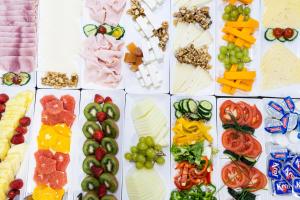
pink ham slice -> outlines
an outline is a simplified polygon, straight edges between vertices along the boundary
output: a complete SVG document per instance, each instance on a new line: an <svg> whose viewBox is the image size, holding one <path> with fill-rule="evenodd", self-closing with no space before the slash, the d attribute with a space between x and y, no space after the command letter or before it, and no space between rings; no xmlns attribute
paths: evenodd
<svg viewBox="0 0 300 200"><path fill-rule="evenodd" d="M0 11L6 11L11 10L9 11L16 10L29 10L36 11L37 7L37 5L33 5L30 3L28 3L21 5L22 4L18 5L13 5L13 3L9 5L2 5L1 3L0 7Z"/></svg>
<svg viewBox="0 0 300 200"><path fill-rule="evenodd" d="M0 26L16 26L31 27L35 27L36 25L36 23L34 22L22 22L6 21L0 21Z"/></svg>
<svg viewBox="0 0 300 200"><path fill-rule="evenodd" d="M36 46L36 44L34 43L0 43L0 48L35 48Z"/></svg>
<svg viewBox="0 0 300 200"><path fill-rule="evenodd" d="M35 56L36 54L36 49L34 48L0 48L0 57L3 56Z"/></svg>
<svg viewBox="0 0 300 200"><path fill-rule="evenodd" d="M36 34L34 33L22 33L6 32L1 32L0 30L0 38L2 37L6 37L21 38L36 38ZM1 40L0 42L1 44Z"/></svg>
<svg viewBox="0 0 300 200"><path fill-rule="evenodd" d="M1 43L35 43L36 41L36 39L34 38L22 38L14 37L16 38L12 37L10 38L8 37L1 37L0 39Z"/></svg>
<svg viewBox="0 0 300 200"><path fill-rule="evenodd" d="M12 26L0 26L0 32L7 32L22 33L36 33L36 27L28 27Z"/></svg>
<svg viewBox="0 0 300 200"><path fill-rule="evenodd" d="M1 57L0 58L0 69L6 71L18 73L22 71L25 72L29 72L29 73L33 71L35 67L35 57L31 56L3 56Z"/></svg>
<svg viewBox="0 0 300 200"><path fill-rule="evenodd" d="M36 22L36 17L34 16L0 16L0 22L5 22L9 24L13 24L15 22Z"/></svg>
<svg viewBox="0 0 300 200"><path fill-rule="evenodd" d="M31 10L25 11L27 10L14 10L10 11L10 10L8 11L0 11L0 16L37 16L37 13L35 11Z"/></svg>

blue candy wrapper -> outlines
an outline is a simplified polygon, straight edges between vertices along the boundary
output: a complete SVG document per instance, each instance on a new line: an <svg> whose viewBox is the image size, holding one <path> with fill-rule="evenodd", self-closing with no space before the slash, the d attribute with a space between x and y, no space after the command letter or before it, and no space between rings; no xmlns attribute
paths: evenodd
<svg viewBox="0 0 300 200"><path fill-rule="evenodd" d="M277 195L288 195L292 194L292 189L291 185L289 185L287 181L283 180L277 180L275 181L274 181L272 185L273 191L274 194Z"/></svg>
<svg viewBox="0 0 300 200"><path fill-rule="evenodd" d="M282 166L281 162L277 160L271 159L270 159L268 163L268 177L273 179L280 180L281 178L280 169L281 171Z"/></svg>
<svg viewBox="0 0 300 200"><path fill-rule="evenodd" d="M292 185L293 181L295 178L299 178L300 177L298 173L290 164L286 164L281 170L281 174L284 179L291 185Z"/></svg>
<svg viewBox="0 0 300 200"><path fill-rule="evenodd" d="M295 108L295 104L293 100L289 95L288 97L284 98L284 100L286 104L287 107L289 108L290 112L294 112Z"/></svg>

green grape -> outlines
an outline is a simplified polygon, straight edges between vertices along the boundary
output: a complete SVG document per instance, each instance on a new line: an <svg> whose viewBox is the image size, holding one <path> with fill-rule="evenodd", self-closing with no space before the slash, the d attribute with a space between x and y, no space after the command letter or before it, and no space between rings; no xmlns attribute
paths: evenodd
<svg viewBox="0 0 300 200"><path fill-rule="evenodd" d="M224 21L228 21L230 17L230 15L226 13L224 13L222 17L222 18Z"/></svg>
<svg viewBox="0 0 300 200"><path fill-rule="evenodd" d="M243 14L243 9L244 11L243 5L239 5L241 6L238 6L237 11L238 9L239 14Z"/></svg>
<svg viewBox="0 0 300 200"><path fill-rule="evenodd" d="M241 48L237 46L235 46L234 49L235 52L240 52L241 50Z"/></svg>
<svg viewBox="0 0 300 200"><path fill-rule="evenodd" d="M224 66L227 71L229 71L231 67L231 65L229 64L225 64Z"/></svg>
<svg viewBox="0 0 300 200"><path fill-rule="evenodd" d="M218 58L220 62L223 62L225 60L226 56L222 54L219 54Z"/></svg>
<svg viewBox="0 0 300 200"><path fill-rule="evenodd" d="M236 50L230 50L229 54L230 56L234 56L236 52L234 51Z"/></svg>
<svg viewBox="0 0 300 200"><path fill-rule="evenodd" d="M231 58L230 56L230 60L231 64L237 64L238 62L237 57L236 59L233 55Z"/></svg>
<svg viewBox="0 0 300 200"><path fill-rule="evenodd" d="M227 50L228 50L226 46L221 46L220 49L220 53L223 54L227 54Z"/></svg>
<svg viewBox="0 0 300 200"><path fill-rule="evenodd" d="M248 7L245 7L243 11L244 15L250 15L251 11L252 10Z"/></svg>
<svg viewBox="0 0 300 200"><path fill-rule="evenodd" d="M153 138L151 136L147 136L145 141L146 143L149 147L153 147L155 144Z"/></svg>
<svg viewBox="0 0 300 200"><path fill-rule="evenodd" d="M146 156L146 150L141 150L140 149L139 154Z"/></svg>
<svg viewBox="0 0 300 200"><path fill-rule="evenodd" d="M235 17L231 16L229 20L230 21L237 21L237 18L239 17Z"/></svg>
<svg viewBox="0 0 300 200"><path fill-rule="evenodd" d="M236 46L232 43L229 43L227 47L229 50L233 50L235 47Z"/></svg>
<svg viewBox="0 0 300 200"><path fill-rule="evenodd" d="M145 142L146 137L145 139L145 137L140 137L139 140L139 142Z"/></svg>
<svg viewBox="0 0 300 200"><path fill-rule="evenodd" d="M154 158L156 154L154 150L155 149L147 149L146 154L146 156L150 158Z"/></svg>
<svg viewBox="0 0 300 200"><path fill-rule="evenodd" d="M137 158L137 162L139 162L143 163L147 160L146 159L144 155L138 154Z"/></svg>
<svg viewBox="0 0 300 200"><path fill-rule="evenodd" d="M147 161L147 163L146 161L144 165L146 169L152 169L154 165L152 161Z"/></svg>
<svg viewBox="0 0 300 200"><path fill-rule="evenodd" d="M161 156L157 158L156 161L157 164L162 165L165 163L165 159Z"/></svg>
<svg viewBox="0 0 300 200"><path fill-rule="evenodd" d="M243 63L238 63L238 69L237 67L238 71L241 71L243 69L244 65Z"/></svg>
<svg viewBox="0 0 300 200"><path fill-rule="evenodd" d="M130 150L132 154L133 153L137 153L138 152L138 148L136 146L132 146Z"/></svg>
<svg viewBox="0 0 300 200"><path fill-rule="evenodd" d="M243 48L242 51L244 56L248 56L249 52L247 48Z"/></svg>
<svg viewBox="0 0 300 200"><path fill-rule="evenodd" d="M229 57L227 57L225 58L223 63L226 65L226 64L230 64L230 61Z"/></svg>
<svg viewBox="0 0 300 200"><path fill-rule="evenodd" d="M252 61L251 60L249 56L245 56L245 58L244 56L242 60L244 63L248 63Z"/></svg>
<svg viewBox="0 0 300 200"><path fill-rule="evenodd" d="M138 162L135 164L137 169L142 169L144 167L144 163Z"/></svg>
<svg viewBox="0 0 300 200"><path fill-rule="evenodd" d="M230 13L232 9L231 5L227 5L224 9L225 13Z"/></svg>
<svg viewBox="0 0 300 200"><path fill-rule="evenodd" d="M238 60L239 59L243 58L243 53L239 52L236 52L235 56Z"/></svg>
<svg viewBox="0 0 300 200"><path fill-rule="evenodd" d="M137 146L139 150L145 150L149 147L143 142L139 142Z"/></svg>
<svg viewBox="0 0 300 200"><path fill-rule="evenodd" d="M138 154L136 153L132 153L131 156L132 156L132 160L136 162L137 160L137 158Z"/></svg>
<svg viewBox="0 0 300 200"><path fill-rule="evenodd" d="M162 146L158 144L157 143L154 147L154 149L158 151L162 151Z"/></svg>
<svg viewBox="0 0 300 200"><path fill-rule="evenodd" d="M239 14L238 10L235 10L230 13L230 17L232 17L237 18Z"/></svg>
<svg viewBox="0 0 300 200"><path fill-rule="evenodd" d="M126 153L125 155L125 159L131 161L132 159L132 154L130 153Z"/></svg>

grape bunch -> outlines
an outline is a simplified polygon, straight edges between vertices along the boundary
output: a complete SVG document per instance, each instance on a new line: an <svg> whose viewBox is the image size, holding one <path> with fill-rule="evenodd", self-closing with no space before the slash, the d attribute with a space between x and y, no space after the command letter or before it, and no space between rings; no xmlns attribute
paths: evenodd
<svg viewBox="0 0 300 200"><path fill-rule="evenodd" d="M218 56L219 61L223 63L226 70L230 70L231 66L234 64L236 64L238 66L238 70L241 71L246 63L247 63L251 62L251 58L249 56L249 52L247 48L242 48L237 46L233 43L228 43L227 46L221 46L220 48L220 52Z"/></svg>
<svg viewBox="0 0 300 200"><path fill-rule="evenodd" d="M244 21L248 21L250 18L251 9L247 6L241 5L238 6L234 5L227 5L224 9L224 13L222 17L224 21L237 21L238 17L241 15L245 16L244 17Z"/></svg>
<svg viewBox="0 0 300 200"><path fill-rule="evenodd" d="M133 146L130 148L130 152L125 153L125 159L129 161L134 162L137 169L141 169L145 167L147 169L151 169L153 168L155 163L162 165L166 162L165 161L164 157L165 155L162 151L162 146L158 144L155 144L154 139L150 136L146 136L148 137L140 137L137 146Z"/></svg>

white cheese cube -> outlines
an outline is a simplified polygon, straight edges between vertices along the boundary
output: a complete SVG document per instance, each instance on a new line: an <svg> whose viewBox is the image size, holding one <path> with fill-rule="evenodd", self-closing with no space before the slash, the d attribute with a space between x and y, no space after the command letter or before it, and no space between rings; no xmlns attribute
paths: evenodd
<svg viewBox="0 0 300 200"><path fill-rule="evenodd" d="M144 12L146 16L146 18L150 21L148 22L152 25L153 29L158 29L160 26L161 20L157 20L152 11L147 7L144 8Z"/></svg>
<svg viewBox="0 0 300 200"><path fill-rule="evenodd" d="M158 78L158 74L156 73L157 69L156 69L157 67L152 63L146 66L146 67L149 73L150 78L154 86L160 85L159 82Z"/></svg>
<svg viewBox="0 0 300 200"><path fill-rule="evenodd" d="M136 71L138 72L135 72L136 78L137 78L139 82L142 87L145 87L145 83L141 74L140 71Z"/></svg>
<svg viewBox="0 0 300 200"><path fill-rule="evenodd" d="M139 70L142 76L145 83L146 88L147 87L150 87L152 84L152 82L149 76L149 74L147 70L144 65L140 65L139 68Z"/></svg>
<svg viewBox="0 0 300 200"><path fill-rule="evenodd" d="M144 53L143 62L144 64L148 64L156 60L153 50L148 51L145 55Z"/></svg>
<svg viewBox="0 0 300 200"><path fill-rule="evenodd" d="M154 0L143 0L144 3L152 10L154 10L156 7L156 1Z"/></svg>
<svg viewBox="0 0 300 200"><path fill-rule="evenodd" d="M151 39L150 37L150 42L154 52L156 59L160 61L163 60L164 57L163 52L159 46L158 47L159 42L158 38L154 37L152 37Z"/></svg>
<svg viewBox="0 0 300 200"><path fill-rule="evenodd" d="M136 19L136 21L141 28L142 30L145 34L147 38L148 38L152 37L153 33L153 29L152 25L149 24L148 22L149 22L147 18L140 16Z"/></svg>

